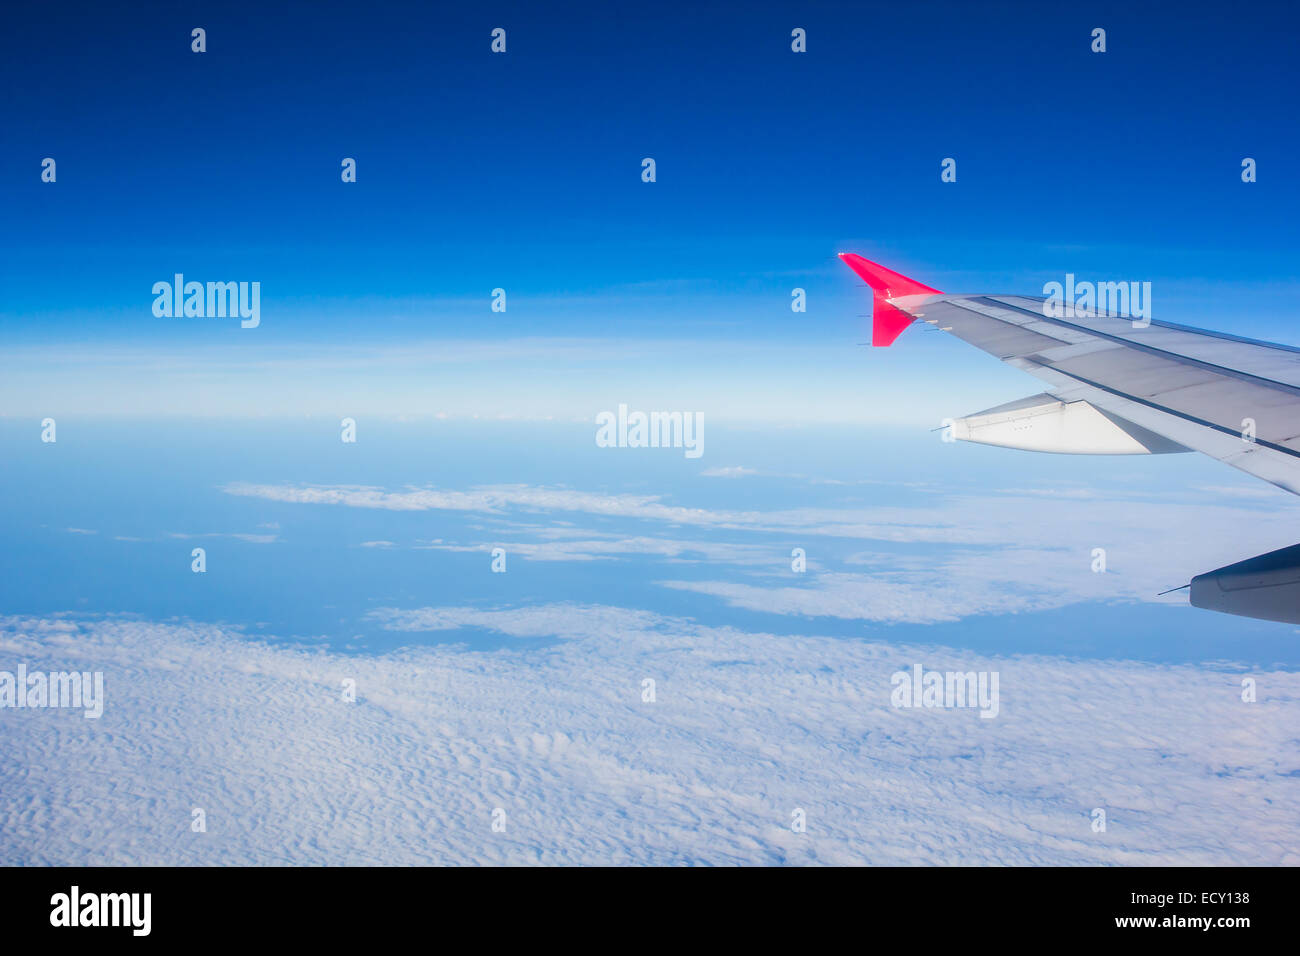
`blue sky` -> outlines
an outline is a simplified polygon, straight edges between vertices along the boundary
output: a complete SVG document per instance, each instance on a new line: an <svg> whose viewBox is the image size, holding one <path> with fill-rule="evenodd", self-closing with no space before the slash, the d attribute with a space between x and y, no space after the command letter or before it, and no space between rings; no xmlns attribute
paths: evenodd
<svg viewBox="0 0 1300 956"><path fill-rule="evenodd" d="M752 4L741 17L725 4L683 10L498 4L471 10L416 3L335 12L317 5L143 5L127 16L95 5L17 10L0 48L8 146L0 160L7 224L0 239L0 332L10 344L131 343L157 349L252 345L226 324L155 319L149 286L173 274L261 281L264 319L255 346L567 336L836 345L861 341L866 298L834 253L853 248L945 290L1034 292L1065 273L1152 280L1158 316L1286 338L1297 277L1296 130L1285 121L1297 81L1286 8L1261 5L1222 10L1132 5ZM809 289L809 313L789 312L790 288ZM488 53L491 27L508 29L508 53ZM939 182L939 160L958 159L958 183ZM190 28L208 30L208 53L189 52ZM359 160L358 183L339 182L343 156ZM1242 157L1258 159L1259 182L1240 183ZM494 287L509 293L507 314L486 311ZM793 25L808 30L808 53L790 53ZM1089 52L1092 27L1108 29L1108 52ZM39 161L57 159L58 183L39 182ZM658 182L640 182L640 160L656 158Z"/></svg>
<svg viewBox="0 0 1300 956"><path fill-rule="evenodd" d="M297 418L307 414L588 419L620 400L705 411L718 420L869 423L923 427L1020 396L1033 383L942 335L914 331L887 353L865 348L869 296L834 254L854 249L943 290L1035 292L1063 277L1152 281L1154 316L1293 343L1298 215L1290 93L1298 84L1284 23L1295 14L1257 6L1225 13L1096 5L1078 11L1028 3L977 11L966 4L747 6L744 17L709 3L687 11L509 5L468 12L420 4L335 13L318 7L152 6L127 17L96 7L23 8L1 42L8 148L0 158L6 226L0 234L0 340L11 360L0 386L0 414L27 420L53 415ZM262 325L153 316L151 286L180 272L192 279L261 282ZM507 27L508 53L488 52L490 28ZM190 53L189 29L208 29L208 53ZM788 49L793 24L808 30L808 53ZM1259 182L1240 182L1241 157L1259 161ZM358 183L339 181L343 156L358 159ZM1089 52L1093 26L1108 29L1108 52ZM940 183L939 161L958 159L958 182ZM58 161L58 182L39 182L39 161ZM792 288L808 290L808 312L789 311ZM658 182L640 182L641 159L656 158ZM489 311L491 289L507 290L507 312Z"/></svg>
<svg viewBox="0 0 1300 956"><path fill-rule="evenodd" d="M0 451L0 663L106 672L103 721L61 711L0 711L9 757L0 768L0 863L1294 863L1300 661L1293 627L1195 611L1175 588L1197 573L1295 542L1300 500L1202 456L1059 457L939 441L938 422L1041 391L1041 383L925 326L887 350L868 348L870 295L835 254L854 250L941 290L1037 293L1054 279L1151 281L1153 318L1299 344L1295 12L1281 5L832 4L544 5L159 4L26 6L9 13L0 45ZM1001 716L892 708L890 673L916 665L1001 674ZM261 282L261 323L154 316L152 285L179 272L191 280ZM621 405L703 414L703 452L596 447L594 418ZM507 29L507 54L488 52L492 28ZM190 52L191 28L206 28L208 53ZM1089 52L1092 28L1107 29L1107 53ZM1242 158L1258 160L1258 183L1240 181ZM340 182L342 158L358 160L358 182ZM790 52L792 28L807 30L808 53ZM1110 835L1089 826L1097 807L1111 814ZM940 182L942 158L957 159L957 183ZM794 807L809 810L807 833L789 829ZM189 830L194 807L208 811L209 832ZM340 442L342 418L357 420L357 443ZM45 156L57 159L57 183L39 181ZM660 682L654 710L641 697L645 678ZM790 311L794 287L807 289L808 312ZM641 182L642 158L657 160L657 182ZM57 442L40 441L44 418L57 419Z"/></svg>

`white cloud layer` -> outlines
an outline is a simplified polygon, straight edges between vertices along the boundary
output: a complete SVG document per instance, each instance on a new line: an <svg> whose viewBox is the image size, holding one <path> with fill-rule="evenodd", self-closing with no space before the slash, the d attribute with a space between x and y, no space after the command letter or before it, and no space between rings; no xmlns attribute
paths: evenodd
<svg viewBox="0 0 1300 956"><path fill-rule="evenodd" d="M521 609L426 608L375 612L395 633L488 628L518 640L509 650L473 651L445 643L362 657L258 642L217 627L107 620L0 620L0 666L105 671L107 704L99 721L66 710L0 710L0 864L326 864L445 863L1298 864L1300 674L1257 672L1259 702L1241 701L1241 674L1187 667L1040 657L988 658L964 651L741 632L618 607L550 605ZM972 710L900 710L890 706L890 674L917 663L934 670L998 670L1002 705L997 719L983 720ZM1106 809L1107 832L1092 832L1092 809ZM206 812L207 833L189 830L195 807ZM807 813L807 833L790 831L795 808ZM656 703L642 702L642 680L656 681ZM357 703L342 700L343 680L356 680ZM490 828L496 807L506 812L505 833Z"/></svg>

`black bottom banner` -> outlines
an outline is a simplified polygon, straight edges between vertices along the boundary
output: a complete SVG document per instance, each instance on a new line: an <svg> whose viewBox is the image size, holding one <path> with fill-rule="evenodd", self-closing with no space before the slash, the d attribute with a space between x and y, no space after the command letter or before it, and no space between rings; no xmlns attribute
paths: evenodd
<svg viewBox="0 0 1300 956"><path fill-rule="evenodd" d="M977 941L1020 936L1068 940L1133 938L1145 945L1203 939L1222 945L1277 938L1292 920L1293 872L1286 870L1202 868L1162 869L896 869L699 871L579 869L537 870L136 868L50 869L0 869L0 912L7 941L114 941L331 943L373 942L376 932L470 931L497 943L513 935L535 942L546 936L610 941L696 926L700 934L733 940L751 930L765 937L848 932L860 940L920 932L916 939Z"/></svg>

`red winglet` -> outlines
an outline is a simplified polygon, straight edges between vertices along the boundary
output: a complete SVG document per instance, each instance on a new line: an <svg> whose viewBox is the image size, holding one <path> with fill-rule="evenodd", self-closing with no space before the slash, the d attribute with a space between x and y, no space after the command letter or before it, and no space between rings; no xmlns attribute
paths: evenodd
<svg viewBox="0 0 1300 956"><path fill-rule="evenodd" d="M921 294L941 294L938 290L901 275L853 253L841 253L840 258L873 289L873 325L872 344L879 347L888 346L914 321L912 316L890 304L886 300L902 296Z"/></svg>

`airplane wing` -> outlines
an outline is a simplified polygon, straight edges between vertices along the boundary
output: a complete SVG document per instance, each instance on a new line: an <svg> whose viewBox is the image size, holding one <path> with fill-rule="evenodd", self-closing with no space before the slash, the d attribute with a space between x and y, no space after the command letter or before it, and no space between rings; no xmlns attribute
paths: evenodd
<svg viewBox="0 0 1300 956"><path fill-rule="evenodd" d="M848 252L840 258L873 288L873 345L888 346L914 321L925 321L1047 383L1048 391L952 421L954 438L1027 450L1097 454L1129 454L1198 451L1300 495L1300 349L1063 303L1058 300L1019 295L945 294ZM1202 575L1192 581L1192 604L1300 624L1300 548L1291 548L1278 568L1280 551ZM1212 589L1236 581L1235 590L1270 590L1268 601L1244 601L1270 610L1267 615L1235 610L1249 594L1220 598Z"/></svg>

